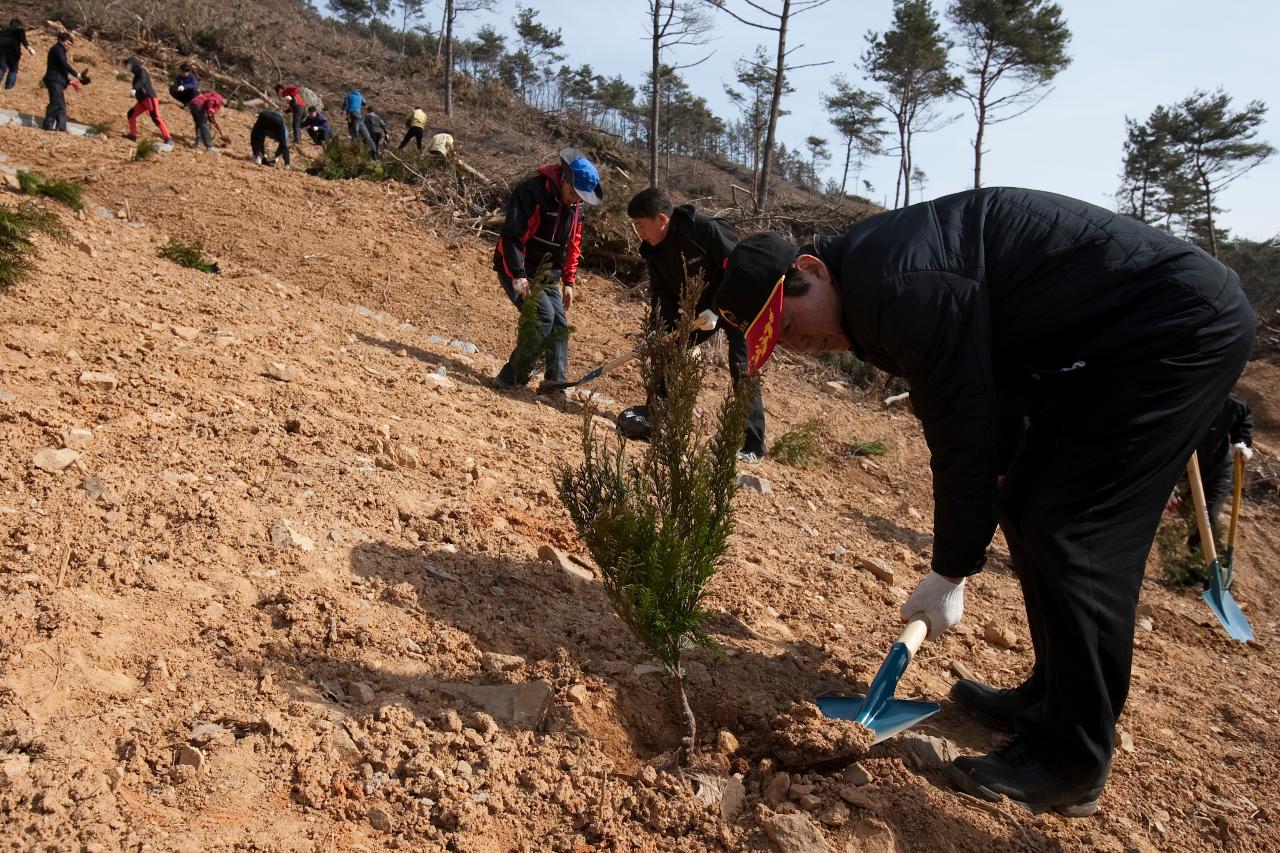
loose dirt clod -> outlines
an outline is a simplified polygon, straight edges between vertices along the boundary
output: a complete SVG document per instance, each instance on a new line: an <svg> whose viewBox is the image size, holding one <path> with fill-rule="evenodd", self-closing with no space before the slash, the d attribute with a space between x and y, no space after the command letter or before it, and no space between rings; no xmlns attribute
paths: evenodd
<svg viewBox="0 0 1280 853"><path fill-rule="evenodd" d="M804 767L839 759L854 761L864 756L874 740L874 733L857 723L825 717L813 703L799 703L773 720L771 751L785 765L791 767Z"/></svg>

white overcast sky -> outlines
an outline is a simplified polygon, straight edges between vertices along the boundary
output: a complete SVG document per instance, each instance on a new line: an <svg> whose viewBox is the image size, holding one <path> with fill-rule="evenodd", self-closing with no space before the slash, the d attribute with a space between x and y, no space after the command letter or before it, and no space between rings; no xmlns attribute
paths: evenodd
<svg viewBox="0 0 1280 853"><path fill-rule="evenodd" d="M1112 207L1121 165L1125 115L1144 120L1157 105L1174 103L1198 89L1225 88L1237 109L1257 98L1269 105L1269 116L1259 136L1280 149L1280 1L1262 0L1059 0L1073 37L1068 49L1073 63L1057 78L1054 90L1040 105L1020 118L988 128L983 170L984 185L1013 185L1059 192ZM780 118L779 137L794 149L812 134L831 138L833 158L828 175L837 175L837 136L828 123L820 100L834 74L843 72L854 84L872 88L860 68L867 30L883 31L892 25L892 0L836 0L794 19L787 43L806 47L792 56L795 63L834 60L834 65L795 71L790 78L796 91L783 102L790 115ZM604 76L619 74L638 85L649 64L644 0L550 0L534 5L542 22L561 29L569 63L587 63ZM966 103L956 100L943 108L963 117L937 133L916 138L914 160L927 174L924 196L930 198L971 187L973 120ZM1221 196L1222 222L1235 236L1263 239L1280 234L1280 156L1233 183ZM715 12L714 57L683 73L694 91L706 98L714 111L726 118L733 113L722 89L734 79L733 62L773 36ZM892 204L896 159L877 156L861 174L875 185L874 201ZM501 32L512 33L516 0L499 0L497 13L458 22L466 35L488 22ZM667 61L700 59L699 48L686 48ZM439 25L439 0L426 14L433 28ZM742 0L727 0L738 11L746 7ZM935 0L940 15L946 0Z"/></svg>

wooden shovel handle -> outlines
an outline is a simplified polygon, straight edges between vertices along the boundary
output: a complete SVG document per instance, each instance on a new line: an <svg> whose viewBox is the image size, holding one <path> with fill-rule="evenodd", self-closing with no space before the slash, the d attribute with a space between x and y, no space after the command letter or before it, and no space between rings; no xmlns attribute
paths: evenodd
<svg viewBox="0 0 1280 853"><path fill-rule="evenodd" d="M1236 451L1233 455L1233 496L1228 541L1228 554L1234 549L1242 500L1242 493L1245 463L1244 455Z"/></svg>
<svg viewBox="0 0 1280 853"><path fill-rule="evenodd" d="M897 642L905 646L913 659L917 651L929 632L930 626L925 613L921 612L913 615L904 628Z"/></svg>
<svg viewBox="0 0 1280 853"><path fill-rule="evenodd" d="M1194 512L1199 532L1202 551L1206 558L1208 565L1217 561L1217 555L1208 514L1198 460L1198 454L1193 453L1187 464L1188 477L1192 494Z"/></svg>

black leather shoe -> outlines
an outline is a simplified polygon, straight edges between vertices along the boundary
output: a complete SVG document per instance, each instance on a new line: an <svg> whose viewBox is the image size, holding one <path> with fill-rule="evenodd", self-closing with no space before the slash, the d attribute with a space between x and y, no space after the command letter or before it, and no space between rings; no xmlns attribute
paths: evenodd
<svg viewBox="0 0 1280 853"><path fill-rule="evenodd" d="M1025 686L1011 689L997 689L973 680L963 679L954 684L949 694L951 699L971 717L986 727L996 731L1014 733L1014 717L1038 701L1039 697Z"/></svg>
<svg viewBox="0 0 1280 853"><path fill-rule="evenodd" d="M1032 748L1020 738L1008 746L984 756L959 758L945 768L945 775L955 788L993 803L1007 798L1035 814L1052 811L1067 817L1085 817L1096 813L1109 768L1089 777L1072 780L1066 779L1052 771L1037 759Z"/></svg>

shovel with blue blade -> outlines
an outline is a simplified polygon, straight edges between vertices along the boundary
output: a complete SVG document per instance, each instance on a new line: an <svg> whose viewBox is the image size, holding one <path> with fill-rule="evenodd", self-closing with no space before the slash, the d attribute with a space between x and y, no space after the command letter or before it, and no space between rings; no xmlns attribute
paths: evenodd
<svg viewBox="0 0 1280 853"><path fill-rule="evenodd" d="M1252 628L1224 581L1222 568L1219 563L1208 514L1197 455L1193 453L1187 466L1197 525L1200 533L1201 546L1209 565L1207 569L1209 577L1208 585L1201 594L1203 598L1232 639L1245 643L1253 638Z"/></svg>
<svg viewBox="0 0 1280 853"><path fill-rule="evenodd" d="M872 682L865 697L830 695L816 697L816 704L826 717L857 722L874 734L873 743L878 743L917 724L940 710L938 703L894 699L894 690L911 660L928 633L930 627L924 613L917 613L909 620L898 640L894 643Z"/></svg>

